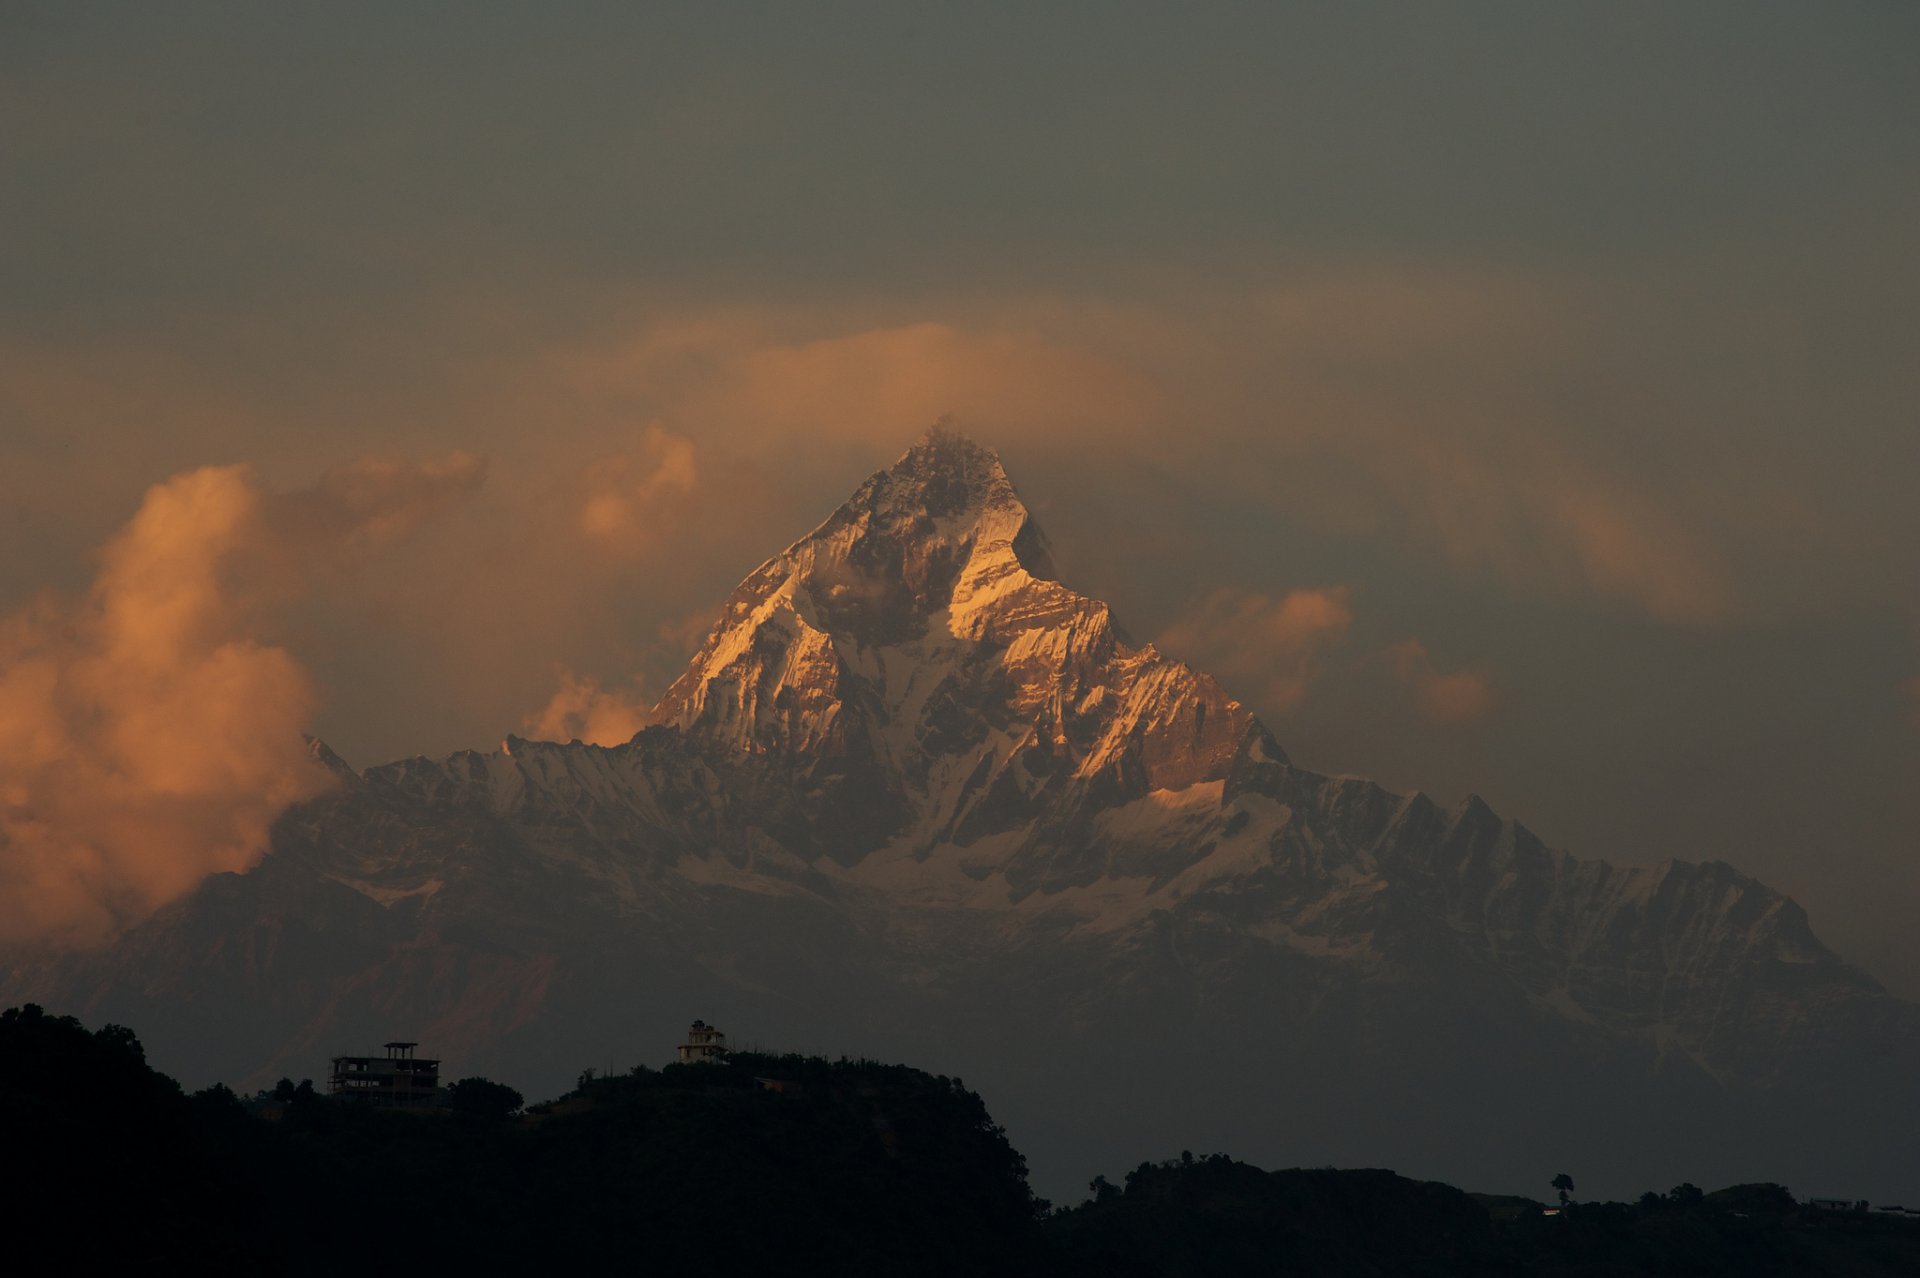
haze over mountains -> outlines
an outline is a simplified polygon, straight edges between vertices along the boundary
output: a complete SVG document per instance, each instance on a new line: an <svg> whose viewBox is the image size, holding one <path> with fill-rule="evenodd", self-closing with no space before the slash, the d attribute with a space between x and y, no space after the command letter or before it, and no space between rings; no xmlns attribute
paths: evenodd
<svg viewBox="0 0 1920 1278"><path fill-rule="evenodd" d="M1540 1190L1561 1169L1602 1195L1679 1183L1777 1179L1804 1193L1920 1197L1911 1151L1919 1126L1920 1012L1826 950L1794 902L1719 862L1623 867L1572 858L1472 798L1454 808L1298 767L1268 729L1212 679L1129 639L1105 606L1055 579L1044 540L993 452L937 429L734 591L711 635L636 738L615 748L509 739L499 749L353 769L316 744L340 785L280 818L269 854L249 873L218 875L102 952L12 955L0 970L0 998L139 1025L155 1063L192 1085L317 1075L329 1055L397 1036L421 1041L460 1075L485 1073L541 1097L567 1088L582 1061L658 1062L695 1014L769 1047L903 1059L966 1078L1032 1159L1040 1192L1065 1198L1094 1172L1192 1147L1274 1164L1378 1165L1476 1188Z"/></svg>

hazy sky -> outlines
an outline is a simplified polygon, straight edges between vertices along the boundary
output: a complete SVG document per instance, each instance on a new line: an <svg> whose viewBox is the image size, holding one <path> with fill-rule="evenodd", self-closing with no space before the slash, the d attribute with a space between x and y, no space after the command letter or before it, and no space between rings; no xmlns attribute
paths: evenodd
<svg viewBox="0 0 1920 1278"><path fill-rule="evenodd" d="M208 869L245 862L264 820L309 783L276 744L309 727L357 763L494 744L507 731L616 732L667 682L734 581L808 528L943 412L1002 452L1074 585L1111 600L1128 628L1211 671L1266 716L1297 761L1455 800L1472 791L1581 856L1730 860L1798 897L1827 941L1907 995L1920 995L1920 420L1920 5L1884 3L1137 5L61 5L0 2L0 708L0 889L50 902L14 931L74 923L71 896L126 918Z"/></svg>

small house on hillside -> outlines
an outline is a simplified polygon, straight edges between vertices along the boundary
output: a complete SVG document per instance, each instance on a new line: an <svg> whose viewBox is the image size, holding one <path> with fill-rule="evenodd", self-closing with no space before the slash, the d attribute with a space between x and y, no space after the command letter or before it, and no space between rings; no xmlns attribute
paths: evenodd
<svg viewBox="0 0 1920 1278"><path fill-rule="evenodd" d="M384 1044L385 1057L340 1056L332 1058L328 1084L329 1095L358 1097L377 1105L399 1107L431 1106L438 1100L440 1060L418 1058L413 1054L418 1043L394 1041Z"/></svg>
<svg viewBox="0 0 1920 1278"><path fill-rule="evenodd" d="M707 1025L703 1020L695 1020L689 1030L685 1041L677 1049L679 1063L694 1064L718 1061L727 1054L726 1036L719 1028Z"/></svg>

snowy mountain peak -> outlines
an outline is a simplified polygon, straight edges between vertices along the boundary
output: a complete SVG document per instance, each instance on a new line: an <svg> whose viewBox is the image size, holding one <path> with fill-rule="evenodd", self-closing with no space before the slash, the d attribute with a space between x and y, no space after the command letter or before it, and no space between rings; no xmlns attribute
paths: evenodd
<svg viewBox="0 0 1920 1278"><path fill-rule="evenodd" d="M816 781L857 785L869 810L879 796L893 796L897 818L924 840L960 836L981 804L989 804L1003 823L1017 810L1034 815L1101 796L1101 802L1224 779L1234 758L1259 732L1250 714L1208 678L1127 640L1105 605L1057 582L1044 539L994 451L938 426L889 467L871 476L829 519L740 583L707 641L655 710L655 722L725 752L786 756Z"/></svg>
<svg viewBox="0 0 1920 1278"><path fill-rule="evenodd" d="M932 650L948 647L947 640L979 641L987 635L998 603L1023 595L1067 596L1050 582L1054 573L1041 535L994 452L938 424L890 467L873 475L821 525L750 575L727 600L715 630L656 710L655 719L690 729L715 717L710 711L723 685L739 698L762 691L738 686L742 675L775 676L781 690L831 691L843 674L844 656L859 666L869 650L915 645ZM761 726L724 718L739 730L725 734L751 748ZM785 745L819 744L784 736ZM780 653L777 671L765 658Z"/></svg>

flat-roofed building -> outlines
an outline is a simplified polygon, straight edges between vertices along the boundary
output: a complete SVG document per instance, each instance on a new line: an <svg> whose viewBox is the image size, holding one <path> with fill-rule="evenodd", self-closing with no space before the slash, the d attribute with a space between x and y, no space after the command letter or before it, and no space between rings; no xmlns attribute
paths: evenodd
<svg viewBox="0 0 1920 1278"><path fill-rule="evenodd" d="M328 1089L330 1095L358 1097L376 1105L402 1107L429 1106L439 1101L439 1060L418 1058L413 1054L418 1043L397 1041L384 1044L385 1057L341 1056L332 1058Z"/></svg>

